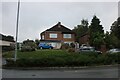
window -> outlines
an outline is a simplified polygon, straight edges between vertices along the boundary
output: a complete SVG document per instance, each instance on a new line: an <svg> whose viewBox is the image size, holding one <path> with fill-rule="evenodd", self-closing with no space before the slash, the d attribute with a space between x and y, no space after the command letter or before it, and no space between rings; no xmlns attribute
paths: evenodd
<svg viewBox="0 0 120 80"><path fill-rule="evenodd" d="M42 35L42 39L44 39L44 35Z"/></svg>
<svg viewBox="0 0 120 80"><path fill-rule="evenodd" d="M63 38L71 38L71 34L63 34Z"/></svg>
<svg viewBox="0 0 120 80"><path fill-rule="evenodd" d="M55 33L50 33L50 38L57 38L57 34Z"/></svg>

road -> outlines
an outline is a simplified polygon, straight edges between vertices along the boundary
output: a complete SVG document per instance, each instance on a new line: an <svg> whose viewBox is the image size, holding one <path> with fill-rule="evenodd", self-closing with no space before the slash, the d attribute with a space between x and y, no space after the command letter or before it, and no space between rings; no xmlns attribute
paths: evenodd
<svg viewBox="0 0 120 80"><path fill-rule="evenodd" d="M102 67L100 68L89 68L85 69L73 70L12 70L4 69L2 70L2 74L3 78L118 78L118 67Z"/></svg>

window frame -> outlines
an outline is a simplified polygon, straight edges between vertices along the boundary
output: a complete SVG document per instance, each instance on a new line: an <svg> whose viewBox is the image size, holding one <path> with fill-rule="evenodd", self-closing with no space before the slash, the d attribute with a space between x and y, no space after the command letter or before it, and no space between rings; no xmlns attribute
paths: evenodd
<svg viewBox="0 0 120 80"><path fill-rule="evenodd" d="M72 38L72 34L64 34L63 33L63 38L71 39ZM70 36L68 38L68 35ZM66 35L67 35L67 38L66 36Z"/></svg>
<svg viewBox="0 0 120 80"><path fill-rule="evenodd" d="M58 38L58 34L56 33L49 33L49 38ZM55 36L57 37L52 37Z"/></svg>

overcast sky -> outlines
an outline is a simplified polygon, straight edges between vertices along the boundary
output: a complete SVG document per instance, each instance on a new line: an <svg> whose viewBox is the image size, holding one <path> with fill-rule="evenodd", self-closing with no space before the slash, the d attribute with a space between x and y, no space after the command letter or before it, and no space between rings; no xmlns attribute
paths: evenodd
<svg viewBox="0 0 120 80"><path fill-rule="evenodd" d="M22 41L26 39L30 39L34 40L36 39L40 39L40 36L39 36L41 32L51 27L56 24L60 21L62 24L71 29L73 29L76 25L80 24L81 21L84 17L84 19L88 19L88 20L90 24L93 17L93 15L95 15L100 19L101 23L101 25L103 25L105 31L110 31L110 27L113 22L117 19L118 15L118 3L116 2L21 2L20 5L20 13L19 26L18 41ZM11 35L15 37L16 22L17 6L17 2L2 2L2 14L1 13L0 16L2 15L2 31L0 33L7 35Z"/></svg>

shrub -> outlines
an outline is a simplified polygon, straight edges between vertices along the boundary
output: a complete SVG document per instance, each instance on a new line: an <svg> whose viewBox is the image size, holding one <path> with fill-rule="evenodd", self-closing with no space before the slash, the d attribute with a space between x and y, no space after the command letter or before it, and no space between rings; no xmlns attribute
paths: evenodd
<svg viewBox="0 0 120 80"><path fill-rule="evenodd" d="M11 46L2 46L2 52L13 51L15 49L14 46L10 45Z"/></svg>
<svg viewBox="0 0 120 80"><path fill-rule="evenodd" d="M68 52L75 52L75 48L70 48L69 47Z"/></svg>
<svg viewBox="0 0 120 80"><path fill-rule="evenodd" d="M15 64L14 60L10 59L6 59L6 64L7 62L6 66L10 67L14 67L15 65Z"/></svg>
<svg viewBox="0 0 120 80"><path fill-rule="evenodd" d="M43 50L42 50L41 54L38 50L38 54L37 51L35 51L36 53L33 55L31 55L33 57L27 57L30 56L30 54L26 56L26 54L20 54L25 56L24 57L17 59L16 63L14 63L14 61L10 59L7 60L7 65L5 66L12 66L27 67L59 67L63 66L61 67L68 66L87 66L98 65L102 65L115 64L120 62L118 61L120 61L118 57L120 57L120 53L116 54L110 54L102 55L98 55L94 53L92 53L92 52L88 54L89 53L83 54L68 54L68 53L66 50L65 52L61 51L57 51L56 49L55 53L53 49L50 53L49 51L51 50L49 50L46 52L46 50ZM23 52L23 53L27 53L27 52ZM44 51L45 51L46 53L44 53ZM33 53L31 52L29 52L29 53ZM19 53L18 56L20 56Z"/></svg>
<svg viewBox="0 0 120 80"><path fill-rule="evenodd" d="M65 43L63 45L62 43L61 49L66 49L70 48L69 44Z"/></svg>
<svg viewBox="0 0 120 80"><path fill-rule="evenodd" d="M74 43L70 43L70 47L73 48L75 48L75 44Z"/></svg>
<svg viewBox="0 0 120 80"><path fill-rule="evenodd" d="M35 48L30 46L23 46L21 49L22 52L29 51L35 51Z"/></svg>

